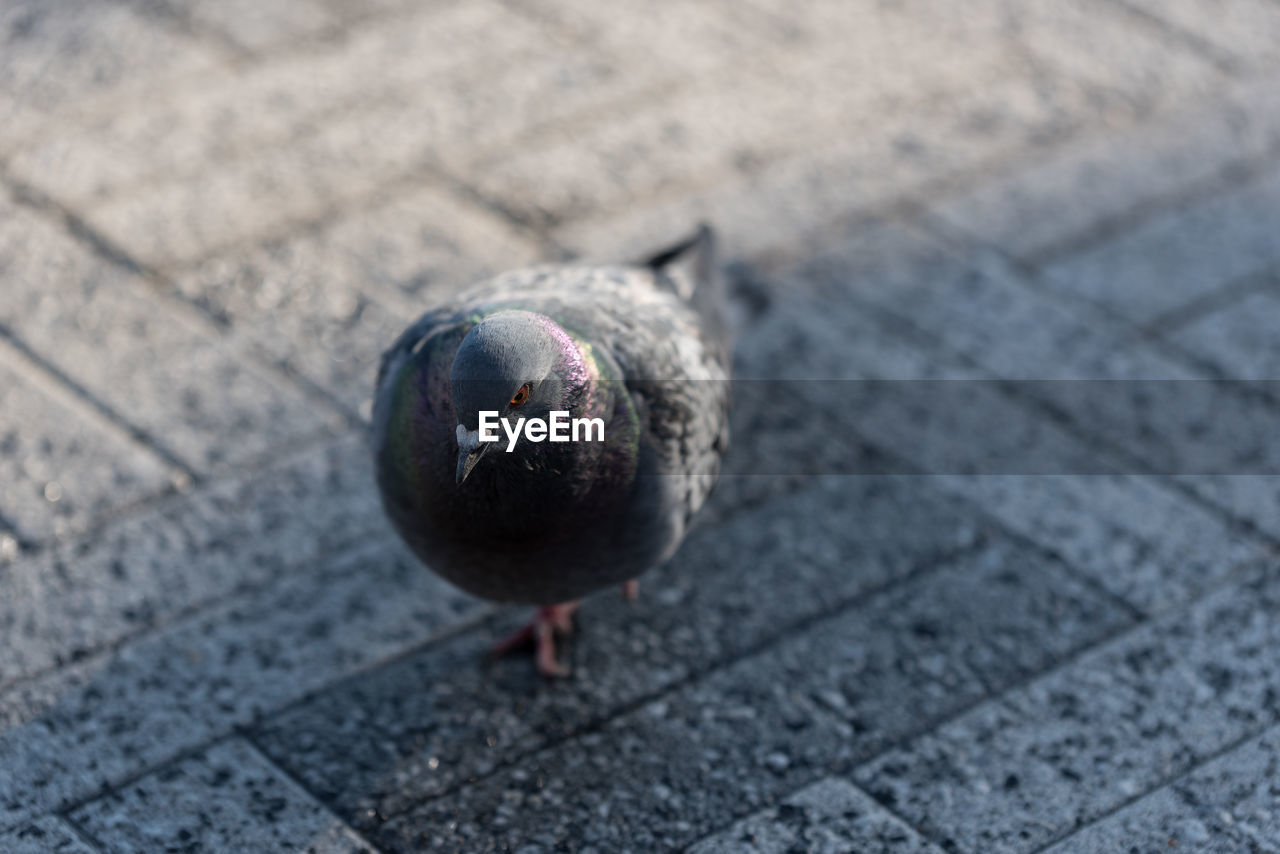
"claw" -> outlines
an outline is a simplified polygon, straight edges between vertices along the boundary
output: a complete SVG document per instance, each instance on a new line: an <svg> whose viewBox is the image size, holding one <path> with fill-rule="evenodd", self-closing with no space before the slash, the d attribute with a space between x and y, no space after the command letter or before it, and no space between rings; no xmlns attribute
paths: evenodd
<svg viewBox="0 0 1280 854"><path fill-rule="evenodd" d="M627 602L634 602L638 600L639 592L638 579L631 579L623 583L623 595Z"/></svg>
<svg viewBox="0 0 1280 854"><path fill-rule="evenodd" d="M538 670L544 677L553 678L567 677L570 673L570 668L556 659L554 635L557 627L551 622L539 622L536 628L537 641L536 664Z"/></svg>
<svg viewBox="0 0 1280 854"><path fill-rule="evenodd" d="M540 607L535 616L529 623L494 644L490 655L500 656L531 644L536 646L535 660L538 671L546 677L562 677L570 675L570 668L556 660L555 639L556 634L564 636L570 634L573 628L573 614L578 606L577 601L564 604Z"/></svg>

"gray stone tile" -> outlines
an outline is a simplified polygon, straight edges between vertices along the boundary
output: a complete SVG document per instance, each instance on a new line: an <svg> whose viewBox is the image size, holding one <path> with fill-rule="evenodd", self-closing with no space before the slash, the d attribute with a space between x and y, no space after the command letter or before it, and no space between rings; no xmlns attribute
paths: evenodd
<svg viewBox="0 0 1280 854"><path fill-rule="evenodd" d="M1197 39L1207 42L1246 65L1260 66L1280 60L1280 11L1273 2L1266 0L1238 0L1223 5L1209 0L1135 0L1135 5L1154 17L1164 20Z"/></svg>
<svg viewBox="0 0 1280 854"><path fill-rule="evenodd" d="M19 0L5 3L0 12L0 120L0 149L8 149L21 139L31 137L51 118L92 100L128 92L137 93L156 87L155 70L164 67L166 81L218 68L218 56L202 45L168 30L120 4L87 1L50 3Z"/></svg>
<svg viewBox="0 0 1280 854"><path fill-rule="evenodd" d="M175 276L181 294L231 325L233 338L271 359L281 361L356 411L366 411L380 355L415 318L445 296L490 275L539 260L537 248L492 214L435 187L425 187L376 208L351 215L326 228L286 242L226 253Z"/></svg>
<svg viewBox="0 0 1280 854"><path fill-rule="evenodd" d="M1250 294L1226 307L1205 315L1185 326L1167 333L1167 338L1211 363L1228 379L1251 380L1280 380L1280 294L1270 291Z"/></svg>
<svg viewBox="0 0 1280 854"><path fill-rule="evenodd" d="M46 816L16 826L7 830L0 829L0 850L4 850L7 854L98 854L94 850L84 843L66 823L58 817Z"/></svg>
<svg viewBox="0 0 1280 854"><path fill-rule="evenodd" d="M89 797L237 727L248 725L279 708L368 665L412 647L478 612L479 603L452 590L395 548L378 547L347 554L308 573L286 575L250 596L240 597L99 656L9 688L0 695L0 827Z"/></svg>
<svg viewBox="0 0 1280 854"><path fill-rule="evenodd" d="M1280 805L1275 784L1277 777L1277 757L1280 752L1280 731L1273 727L1259 737L1249 740L1199 768L1172 786L1184 802L1193 808L1208 822L1211 816L1232 827L1232 835L1262 849L1280 850Z"/></svg>
<svg viewBox="0 0 1280 854"><path fill-rule="evenodd" d="M731 85L713 77L699 78L671 99L579 133L574 132L483 165L482 186L492 197L515 201L523 213L561 222L580 216L618 215L643 199L647 205L681 197L691 202L711 186L737 175L750 175L778 156L832 149L830 161L846 192L870 181L872 193L886 186L876 167L894 155L924 173L933 157L957 153L973 140L1003 135L1026 130L1026 114L1057 112L1052 128L1041 125L1039 135L1050 137L1098 110L1091 93L1051 67L1028 73L1022 51L1011 48L1002 10L992 3L960 12L947 4L924 2L903 6L818 4L827 41L817 47L798 40L790 63L761 69L743 60ZM785 33L805 17L792 14L774 28ZM943 118L931 125L925 115L908 122L909 113L940 112ZM860 159L841 168L839 151L860 153ZM886 137L900 149L894 153L879 150ZM945 141L947 130L960 135L959 142ZM884 135L882 124L901 133ZM859 151L860 139L870 136L870 142ZM751 219L749 209L732 211ZM839 198L834 190L820 197ZM987 99L989 87L999 94Z"/></svg>
<svg viewBox="0 0 1280 854"><path fill-rule="evenodd" d="M835 290L815 297L812 282L788 276L783 281L797 283L785 306L779 304L760 328L758 345L750 358L751 370L777 375L786 389L802 401L797 408L833 435L848 431L878 449L905 460L911 471L940 475L987 474L1103 473L1113 468L1097 451L981 374L960 364L949 352L932 349L927 341L908 334L893 335ZM931 274L908 266L893 273L912 280L916 272L928 279ZM864 272L856 267L841 274L861 283ZM873 279L892 292L897 282Z"/></svg>
<svg viewBox="0 0 1280 854"><path fill-rule="evenodd" d="M1203 851L1209 854L1250 851L1271 854L1280 850L1280 807L1274 787L1280 743L1280 733L1274 727L1255 739L1251 739L1177 780L1149 794L1047 849L1047 854L1065 854L1124 850L1147 851L1174 849Z"/></svg>
<svg viewBox="0 0 1280 854"><path fill-rule="evenodd" d="M700 187L732 171L735 159L746 164L767 157L771 150L784 146L783 137L794 141L806 135L802 117L813 121L813 104L796 99L794 86L779 78L745 74L729 90L713 77L697 80L673 97L572 133L562 133L540 144L532 144L470 164L475 183L488 198L498 199L527 219L552 224L583 216L612 213L665 192L690 192L696 179Z"/></svg>
<svg viewBox="0 0 1280 854"><path fill-rule="evenodd" d="M1247 521L1253 526L1269 535L1272 540L1280 539L1280 478L1270 474L1235 474L1231 475L1179 475L1173 480L1190 489L1212 503L1226 509L1236 517Z"/></svg>
<svg viewBox="0 0 1280 854"><path fill-rule="evenodd" d="M349 268L349 272L385 292L391 292L408 299L408 305L424 307L482 279L513 268L548 261L542 250L528 234L516 230L505 219L473 202L429 184L373 208L347 215L325 229L320 239L325 250Z"/></svg>
<svg viewBox="0 0 1280 854"><path fill-rule="evenodd" d="M811 486L822 479L901 474L904 469L855 437L832 433L824 423L810 418L802 396L790 394L776 383L741 381L733 385L733 405L730 412L731 448L725 458L713 496L700 512L694 524L713 525L765 500Z"/></svg>
<svg viewBox="0 0 1280 854"><path fill-rule="evenodd" d="M655 8L605 8L585 0L553 0L525 10L552 21L573 35L575 41L592 45L602 54L632 54L637 46L643 44L655 63L682 76L692 76L748 60L761 65L784 64L789 59L786 42L779 39L771 28L765 28L739 4L716 1L704 4L664 3Z"/></svg>
<svg viewBox="0 0 1280 854"><path fill-rule="evenodd" d="M768 854L859 852L867 854L890 854L894 852L917 852L921 854L941 854L938 849L897 818L882 809L870 798L846 781L835 778L827 778L806 787L780 804L749 817L693 846L689 854L736 854L741 851Z"/></svg>
<svg viewBox="0 0 1280 854"><path fill-rule="evenodd" d="M195 25L197 32L209 27L246 51L262 52L295 50L320 37L336 35L340 19L320 0L291 0L264 4L242 0L160 0Z"/></svg>
<svg viewBox="0 0 1280 854"><path fill-rule="evenodd" d="M1097 85L1100 108L1117 117L1150 115L1175 104L1217 93L1228 80L1212 64L1176 42L1139 23L1107 1L1068 4L1029 4L999 0L1008 34L1033 55Z"/></svg>
<svg viewBox="0 0 1280 854"><path fill-rule="evenodd" d="M392 850L490 850L517 843L644 850L682 845L748 811L776 801L798 784L832 772L1027 671L1039 669L1063 651L1121 627L1126 619L1053 567L1017 550L997 547L960 560L802 630L769 649L664 696L579 737L519 761L491 777L417 807L374 831L376 841Z"/></svg>
<svg viewBox="0 0 1280 854"><path fill-rule="evenodd" d="M190 308L160 295L148 284L101 259L25 209L0 201L0 262L6 270L6 286L0 293L0 321L22 342L113 410L117 416L145 432L149 439L199 472L220 470L255 461L286 444L328 430L337 417L297 389L235 357Z"/></svg>
<svg viewBox="0 0 1280 854"><path fill-rule="evenodd" d="M1126 214L1161 197L1218 178L1228 167L1265 154L1280 142L1280 101L1270 75L1244 83L1208 104L1200 103L1131 129L1086 139L1056 154L999 174L936 204L932 210L951 225L1023 258L1042 255L1085 235L1098 224Z"/></svg>
<svg viewBox="0 0 1280 854"><path fill-rule="evenodd" d="M977 249L952 249L893 222L859 229L841 239L832 238L831 247L799 265L804 274L822 285L821 293L832 298L848 293L890 312L1000 378L1013 380L1196 379L1203 375L1140 342L1125 325L1079 311L1071 304L1037 292L995 258Z"/></svg>
<svg viewBox="0 0 1280 854"><path fill-rule="evenodd" d="M748 90L744 77L742 100L768 127L761 131L731 124L740 106L728 98L710 103L693 92L674 104L661 104L662 120L636 115L625 130L603 128L591 138L591 149L605 152L600 165L571 176L582 160L567 154L568 144L520 154L521 160L503 162L485 181L495 197L533 200L527 213L565 221L590 211L590 216L563 226L563 240L594 255L623 244L631 249L704 216L727 224L731 247L755 253L784 244L835 218L923 189L920 185L1009 155L1109 118L1092 85L1053 67L1028 72L1020 55L1008 56L999 10L967 7L956 28L933 31L928 21L960 13L929 4L928 11L898 6L836 8L837 17L868 15L874 20L842 24L838 53L819 52L774 78L778 85L817 97L831 88L818 112L811 103L804 124L811 138L798 151L786 141L787 112L772 108L768 89ZM847 43L872 33L877 44L855 49ZM537 179L550 167L559 180L543 187ZM659 140L667 121L676 121L677 135ZM683 189L674 179L688 168ZM912 63L915 49L927 56ZM888 27L878 16L895 19Z"/></svg>
<svg viewBox="0 0 1280 854"><path fill-rule="evenodd" d="M1037 75L1048 64L1094 84L1099 105L1114 113L1144 112L1214 88L1224 79L1211 66L1185 50L1173 50L1170 43L1104 3L1062 4L1028 4L996 0L965 4L963 8L921 0L889 6L850 4L821 0L785 4L772 0L757 0L756 5L772 11L777 29L797 40L806 51L840 55L851 41L863 38L879 42L853 51L846 63L853 68L863 61L881 68L864 70L870 81L883 80L883 69L901 60L922 69L941 66L954 78L959 70L947 63L959 45L969 50L986 49L1000 56L1007 75Z"/></svg>
<svg viewBox="0 0 1280 854"><path fill-rule="evenodd" d="M219 483L160 502L101 528L90 537L68 540L32 555L15 558L0 577L0 643L7 653L0 659L0 685L91 656L98 650L239 592L257 589L285 576L313 570L330 555L365 540L393 541L395 537L383 519L364 442L353 438L283 457L276 464L239 479Z"/></svg>
<svg viewBox="0 0 1280 854"><path fill-rule="evenodd" d="M1130 475L1020 475L945 476L933 481L939 487L965 497L994 513L1004 525L1054 552L1093 578L1098 584L1146 613L1157 613L1191 601L1221 586L1224 582L1274 553L1272 547L1237 529L1158 480Z"/></svg>
<svg viewBox="0 0 1280 854"><path fill-rule="evenodd" d="M421 159L421 136L411 152L385 144L374 145L380 130L357 122L323 123L302 145L264 148L214 169L205 168L164 182L150 183L91 208L84 216L95 229L151 266L168 267L193 262L253 239L279 237L314 219L375 194Z"/></svg>
<svg viewBox="0 0 1280 854"><path fill-rule="evenodd" d="M473 776L488 773L505 756L533 751L565 734L581 730L699 670L768 642L789 627L902 577L918 567L971 544L979 534L967 518L908 479L831 477L812 480L809 488L694 533L668 566L643 577L640 602L630 606L611 590L591 600L580 613L580 634L566 655L575 672L569 681L546 685L523 656L502 659L484 671L479 662L495 633L491 626L370 673L267 723L256 739L266 752L327 801L338 805L345 817L362 825L375 815L393 813L421 798L437 795ZM740 555L753 554L749 584L744 584ZM856 513L858 526L846 521Z"/></svg>
<svg viewBox="0 0 1280 854"><path fill-rule="evenodd" d="M1280 192L1280 170L1271 169L1268 173L1225 195L1218 195L1191 206L1175 209L1092 249L1068 256L1047 267L1046 283L1064 293L1085 297L1123 316L1140 323L1149 323L1235 279L1272 268L1280 261L1280 242L1276 242Z"/></svg>
<svg viewBox="0 0 1280 854"><path fill-rule="evenodd" d="M1192 599L1268 553L1268 547L1154 479L1118 473L1088 445L1022 402L1002 395L991 381L955 367L954 358L903 336L891 336L864 313L842 303L836 290L809 301L812 285L787 277L771 313L751 333L738 375L811 380L782 384L805 401L792 407L837 436L836 423L924 471L937 473L933 485L972 499L1007 526L1053 550L1105 587L1146 611L1158 610ZM912 239L896 242L893 230L875 230L875 238L853 245L840 287L859 281L868 295L898 308L905 318L931 321L932 330L968 349L974 358L1009 371L1103 372L1145 362L1052 305L1040 310L1031 296L1000 288L984 296L980 278L971 280L963 300L934 295L927 283L945 293L945 281L965 281L968 274L926 244ZM1249 505L1244 495L1217 502L1236 511ZM1216 478L1220 489L1241 489L1240 478ZM1265 517L1272 504L1254 502L1252 516ZM811 381L818 377L853 380L848 384ZM1031 299L1037 310L1015 309L1015 305ZM985 328L1007 324L1007 335ZM902 463L889 463L888 471L902 471ZM944 306L961 302L953 316ZM806 443L830 448L830 441ZM978 473L963 476L963 465ZM945 403L965 397L957 407ZM941 388L946 379L956 388Z"/></svg>
<svg viewBox="0 0 1280 854"><path fill-rule="evenodd" d="M606 850L624 852L671 850L830 771L853 750L853 732L807 693L789 688L796 676L776 666L754 662L749 675L739 666L723 677L648 704L594 732L521 760L518 765L422 806L366 832L379 847L389 852L480 851L528 846L528 850Z"/></svg>
<svg viewBox="0 0 1280 854"><path fill-rule="evenodd" d="M1278 710L1274 684L1279 638L1273 615L1280 588L1261 574L1249 582L1214 595L1109 644L999 700L988 702L950 723L860 768L854 776L859 785L946 847L995 852L1030 851L1178 775L1202 759L1275 721Z"/></svg>
<svg viewBox="0 0 1280 854"><path fill-rule="evenodd" d="M326 50L287 53L225 73L201 75L125 109L88 112L74 121L75 133L34 137L16 153L9 167L10 171L78 209L125 194L142 185L185 180L187 175L210 171L280 146L307 151L333 135L314 141L318 126L359 124L377 139L401 125L394 120L395 111L426 110L446 93L455 105L464 80L494 72L484 51L526 59L531 46L547 41L546 30L492 2L481 1L462 5L436 4L356 30L348 39ZM413 121L404 130L418 132L418 150L425 150L436 125ZM420 97L425 87L444 88L430 98ZM282 4L270 4L265 15Z"/></svg>
<svg viewBox="0 0 1280 854"><path fill-rule="evenodd" d="M919 100L880 105L873 120L858 123L856 132L834 132L796 152L780 152L778 159L760 163L709 188L699 184L686 191L630 205L611 215L596 215L566 224L553 232L562 243L593 257L638 256L649 248L677 238L700 219L711 221L722 234L726 258L796 256L841 219L881 208L903 197L925 196L960 175L999 163L1057 136L1071 133L1091 115L1088 93L1064 75L1046 73L1034 79L993 70L985 72L976 86L925 93Z"/></svg>
<svg viewBox="0 0 1280 854"><path fill-rule="evenodd" d="M1226 385L1200 379L1194 370L1115 323L1073 310L1053 297L1016 281L1017 276L991 257L952 253L892 225L872 228L808 264L808 275L826 285L823 295L831 302L851 290L1000 378L1014 380L1016 395L1051 404L1081 433L1128 454L1131 471L1214 476L1192 480L1197 490L1209 500L1275 531L1273 495L1265 491L1266 477L1253 484L1265 487L1262 495L1249 486L1250 499L1224 495L1244 488L1230 477L1275 472L1280 451L1272 440L1274 416L1268 407ZM1026 473L1086 473L1100 471L1049 460L1055 467ZM982 437L971 428L961 436Z"/></svg>
<svg viewBox="0 0 1280 854"><path fill-rule="evenodd" d="M0 515L18 528L17 533L30 540L44 540L86 527L114 508L126 506L168 488L177 474L167 464L125 436L119 428L103 421L95 411L50 379L15 369L21 359L0 341L0 441Z"/></svg>
<svg viewBox="0 0 1280 854"><path fill-rule="evenodd" d="M899 266L876 266L870 274L853 276L858 295L885 308L999 378L1014 381L1015 393L1051 403L1070 421L1102 443L1121 448L1141 462L1134 470L1162 473L1254 474L1278 471L1280 451L1271 440L1274 418L1267 408L1229 386L1209 381L1186 362L1148 344L1122 325L1079 312L1017 280L1016 274L980 258L949 257L939 248L905 238L906 246L885 253ZM855 241L813 265L832 291L849 287L851 268L869 242L894 246L893 231L872 229L867 242Z"/></svg>
<svg viewBox="0 0 1280 854"><path fill-rule="evenodd" d="M317 854L351 854L374 851L365 842L269 764L245 742L233 738L155 772L76 810L71 817L102 843L104 852L179 850L305 852Z"/></svg>

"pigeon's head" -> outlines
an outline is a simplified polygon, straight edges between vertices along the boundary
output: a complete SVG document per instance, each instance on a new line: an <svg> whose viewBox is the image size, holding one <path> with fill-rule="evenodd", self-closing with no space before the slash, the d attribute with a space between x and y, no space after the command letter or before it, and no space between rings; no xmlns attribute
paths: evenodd
<svg viewBox="0 0 1280 854"><path fill-rule="evenodd" d="M519 310L504 310L485 317L468 332L459 346L450 371L451 400L459 422L456 429L458 444L457 482L460 486L484 455L496 444L507 445L507 438L501 425L497 427L498 442L481 442L479 433L481 412L496 413L491 419L506 419L513 428L519 418L548 418L551 411L569 411L589 379L580 348L562 327L545 315Z"/></svg>

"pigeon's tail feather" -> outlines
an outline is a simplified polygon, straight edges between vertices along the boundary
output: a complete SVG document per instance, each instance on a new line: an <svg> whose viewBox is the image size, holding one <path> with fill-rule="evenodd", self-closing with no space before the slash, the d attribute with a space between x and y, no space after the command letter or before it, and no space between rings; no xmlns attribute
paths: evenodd
<svg viewBox="0 0 1280 854"><path fill-rule="evenodd" d="M728 329L726 286L718 258L716 233L710 225L702 222L692 235L646 260L645 266L653 269L674 292L693 307L702 318L703 326L709 336L720 344L727 355L730 345Z"/></svg>

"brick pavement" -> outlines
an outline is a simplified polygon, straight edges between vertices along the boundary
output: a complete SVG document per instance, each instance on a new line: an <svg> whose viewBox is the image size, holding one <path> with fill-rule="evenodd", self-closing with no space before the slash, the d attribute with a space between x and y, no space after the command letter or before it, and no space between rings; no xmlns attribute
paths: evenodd
<svg viewBox="0 0 1280 854"><path fill-rule="evenodd" d="M54 3L0 0L0 851L15 852L242 851L870 851L905 852L1280 851L1277 545L1280 539L1280 478L1182 471L1193 443L1224 447L1273 472L1278 449L1263 433L1214 432L1195 411L1154 419L1136 391L1075 409L1053 380L1275 379L1280 356L1280 108L1277 0L1096 0L1075 4L725 0L635 7L586 3L121 0ZM541 259L634 257L704 218L721 228L735 282L738 375L760 379L964 380L966 404L920 416L902 396L792 382L785 400L742 393L726 477L684 548L630 607L606 593L584 608L569 681L544 684L522 658L483 664L485 643L521 616L457 593L413 563L381 518L361 434L379 348L432 299L485 274ZM1243 424L1270 424L1280 397L1228 392L1212 401ZM1045 471L1002 472L999 461L1030 453Z"/></svg>

